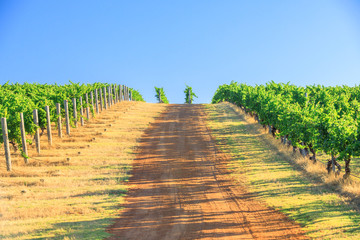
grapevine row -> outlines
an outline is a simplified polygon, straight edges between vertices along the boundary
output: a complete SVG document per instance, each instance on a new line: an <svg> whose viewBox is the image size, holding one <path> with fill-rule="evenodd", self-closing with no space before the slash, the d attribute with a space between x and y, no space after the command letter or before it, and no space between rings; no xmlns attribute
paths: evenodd
<svg viewBox="0 0 360 240"><path fill-rule="evenodd" d="M299 149L303 155L308 156L313 160L316 161L316 153L322 151L333 157L328 161L327 168L329 172L337 167L339 172L341 168L337 161L345 161L345 170L344 179L350 175L350 162L353 157L360 155L360 119L359 115L360 109L360 87L336 86L337 87L312 86L300 87L289 84L270 82L265 85L253 86L231 82L231 84L220 85L212 99L212 103L217 103L223 101L227 101L235 104L242 108L260 122L264 127L268 126L271 133L275 136L280 137L283 143L293 146L293 150ZM309 156L310 152L313 156Z"/></svg>
<svg viewBox="0 0 360 240"><path fill-rule="evenodd" d="M24 139L25 134L32 135L36 140L39 128L43 133L45 129L49 129L51 122L55 123L58 129L61 129L61 119L67 118L72 127L76 126L79 119L83 123L84 118L89 120L90 114L94 115L95 108L98 114L98 108L107 108L106 101L110 102L128 99L136 101L143 101L142 96L135 90L122 85L98 83L90 84L79 84L70 82L70 84L63 85L33 84L5 84L0 87L0 116L2 119L2 123L0 134L0 142L6 145L7 141L12 145L15 151L19 148L27 163L27 154L23 151ZM3 126L5 122L7 127L7 132L3 131ZM21 125L23 125L24 130L23 137L21 133ZM101 102L96 100L99 95ZM11 166L7 166L9 171ZM67 130L68 135L71 131ZM68 111L66 115L65 108ZM31 140L25 140L31 143ZM96 93L95 103L94 99Z"/></svg>

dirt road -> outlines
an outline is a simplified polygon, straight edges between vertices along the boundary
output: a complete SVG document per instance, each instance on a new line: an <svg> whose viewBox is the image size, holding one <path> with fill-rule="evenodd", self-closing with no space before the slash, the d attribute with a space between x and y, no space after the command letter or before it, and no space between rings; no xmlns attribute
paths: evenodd
<svg viewBox="0 0 360 240"><path fill-rule="evenodd" d="M253 196L247 192L243 186L238 186L229 176L226 166L227 157L216 151L214 144L204 122L205 116L201 105L170 105L167 109L147 131L141 140L140 150L134 164L133 174L129 181L130 189L120 217L108 230L113 235L112 239L240 239L305 239L299 226L280 213L269 208L262 203L255 200Z"/></svg>

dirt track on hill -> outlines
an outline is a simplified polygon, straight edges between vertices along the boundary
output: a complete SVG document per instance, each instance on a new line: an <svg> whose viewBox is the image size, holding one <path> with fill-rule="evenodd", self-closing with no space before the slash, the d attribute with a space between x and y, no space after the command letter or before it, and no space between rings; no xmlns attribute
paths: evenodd
<svg viewBox="0 0 360 240"><path fill-rule="evenodd" d="M306 239L300 227L281 213L273 210L257 200L242 186L238 186L229 176L226 165L227 157L217 151L205 123L206 117L201 105L169 105L167 109L151 127L145 132L140 144L140 149L134 163L132 175L129 181L130 189L120 216L107 231L113 235L110 239L219 239Z"/></svg>

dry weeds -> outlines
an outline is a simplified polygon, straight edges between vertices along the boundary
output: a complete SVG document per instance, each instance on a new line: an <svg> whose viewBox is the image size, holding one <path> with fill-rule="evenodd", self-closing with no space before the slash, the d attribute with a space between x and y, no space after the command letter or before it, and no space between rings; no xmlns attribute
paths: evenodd
<svg viewBox="0 0 360 240"><path fill-rule="evenodd" d="M92 231L92 225L86 226L81 222L86 221L92 221L103 228L98 230L97 234L105 234L104 229L110 222L117 212L117 205L121 202L126 189L125 182L129 176L132 160L136 151L137 141L141 136L143 132L155 119L158 114L166 107L160 104L151 104L135 102L122 102L92 118L85 126L72 129L70 137L63 132L63 139L56 137L57 131L53 131L53 146L48 146L46 133L41 138L41 153L37 155L34 144L29 147L29 164L26 166L20 154L12 154L13 172L6 172L5 161L0 161L0 239L27 239L34 234L46 238L59 236L63 239L69 239L83 237L86 231ZM0 148L0 159L4 159L3 148ZM77 222L79 226L84 225L83 231L77 227Z"/></svg>
<svg viewBox="0 0 360 240"><path fill-rule="evenodd" d="M347 197L350 197L352 202L357 203L360 207L360 182L356 177L351 177L345 181L343 178L343 172L336 176L332 173L328 175L324 161L319 161L319 160L315 163L307 157L303 157L298 151L294 154L292 151L292 148L286 146L281 143L280 139L273 138L270 134L263 134L268 132L259 124L254 125L254 127L270 144L290 162L294 163L302 169L310 177L315 179L319 179L329 187L334 190L336 190L340 193ZM245 115L245 120L249 123L253 124L258 122L250 116L245 114L245 112L240 108L233 104L229 104L234 111L240 114ZM321 160L330 159L331 157L323 153L318 153Z"/></svg>

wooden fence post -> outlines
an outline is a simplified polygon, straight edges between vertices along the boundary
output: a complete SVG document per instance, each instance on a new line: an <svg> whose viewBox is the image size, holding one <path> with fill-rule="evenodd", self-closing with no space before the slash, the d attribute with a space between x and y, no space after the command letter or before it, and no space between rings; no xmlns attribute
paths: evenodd
<svg viewBox="0 0 360 240"><path fill-rule="evenodd" d="M89 111L89 104L88 97L88 93L86 93L85 97L86 97L85 101L86 99L86 110L87 120L91 119L90 118Z"/></svg>
<svg viewBox="0 0 360 240"><path fill-rule="evenodd" d="M122 85L119 85L119 100L120 102L123 101L122 87Z"/></svg>
<svg viewBox="0 0 360 240"><path fill-rule="evenodd" d="M51 126L50 115L49 106L45 106L46 115L47 121L47 130L48 142L51 146L52 144L52 139L51 130Z"/></svg>
<svg viewBox="0 0 360 240"><path fill-rule="evenodd" d="M124 101L127 101L126 86L124 85L123 85L124 99Z"/></svg>
<svg viewBox="0 0 360 240"><path fill-rule="evenodd" d="M125 102L126 100L126 86L125 85L121 85L123 86L123 98Z"/></svg>
<svg viewBox="0 0 360 240"><path fill-rule="evenodd" d="M190 89L188 89L188 103L191 104L192 103L191 100Z"/></svg>
<svg viewBox="0 0 360 240"><path fill-rule="evenodd" d="M129 87L126 87L126 92L128 101L130 101L130 91Z"/></svg>
<svg viewBox="0 0 360 240"><path fill-rule="evenodd" d="M33 113L34 124L37 126L35 134L35 138L36 148L39 155L40 153L40 143L39 130L38 115L38 111L39 110L35 109L34 108Z"/></svg>
<svg viewBox="0 0 360 240"><path fill-rule="evenodd" d="M74 123L76 129L77 126L77 113L76 102L76 98L74 98L72 99L73 105L73 111Z"/></svg>
<svg viewBox="0 0 360 240"><path fill-rule="evenodd" d="M111 107L112 103L111 88L112 87L108 86L108 103L109 109Z"/></svg>
<svg viewBox="0 0 360 240"><path fill-rule="evenodd" d="M103 111L103 95L101 87L99 93L100 91L100 110Z"/></svg>
<svg viewBox="0 0 360 240"><path fill-rule="evenodd" d="M115 97L115 103L119 102L118 101L118 94L116 93L118 93L116 89L117 87L117 86L115 83L113 86L113 90Z"/></svg>
<svg viewBox="0 0 360 240"><path fill-rule="evenodd" d="M61 115L61 108L60 103L56 103L56 113L58 116L58 135L61 139L62 137L62 130Z"/></svg>
<svg viewBox="0 0 360 240"><path fill-rule="evenodd" d="M20 124L21 135L22 143L22 149L24 156L24 161L26 165L28 162L28 154L26 142L26 134L25 130L24 123L23 113L20 113L20 121L21 119Z"/></svg>
<svg viewBox="0 0 360 240"><path fill-rule="evenodd" d="M98 96L98 92L96 88L95 90L95 103L96 113L99 114L99 107L98 104L99 106Z"/></svg>
<svg viewBox="0 0 360 240"><path fill-rule="evenodd" d="M106 87L103 87L104 100L103 98L104 102L104 108L107 109L107 100L106 91Z"/></svg>
<svg viewBox="0 0 360 240"><path fill-rule="evenodd" d="M111 97L112 105L116 104L115 103L115 92L113 90L113 85L109 86L110 90L111 88L111 94L112 92Z"/></svg>
<svg viewBox="0 0 360 240"><path fill-rule="evenodd" d="M111 91L111 105L114 105L115 101L115 93L113 91L113 86L109 86L109 87Z"/></svg>
<svg viewBox="0 0 360 240"><path fill-rule="evenodd" d="M115 103L115 92L113 90L113 86L110 86L111 92L112 93L111 96L112 105L116 104Z"/></svg>
<svg viewBox="0 0 360 240"><path fill-rule="evenodd" d="M129 87L127 87L128 99L129 102L130 100L130 91Z"/></svg>
<svg viewBox="0 0 360 240"><path fill-rule="evenodd" d="M84 122L83 113L84 113L83 108L83 103L81 95L79 99L80 103L80 112L81 126L84 126Z"/></svg>
<svg viewBox="0 0 360 240"><path fill-rule="evenodd" d="M68 101L66 100L64 100L65 117L66 127L66 131L67 135L70 135L70 123L69 116L68 105Z"/></svg>
<svg viewBox="0 0 360 240"><path fill-rule="evenodd" d="M92 109L91 113L92 112L93 114L94 110L94 95L92 90L90 93L90 94Z"/></svg>
<svg viewBox="0 0 360 240"><path fill-rule="evenodd" d="M2 128L3 138L5 153L6 163L7 167L7 171L11 171L11 161L9 145L8 134L6 118L1 118L1 124Z"/></svg>
<svg viewBox="0 0 360 240"><path fill-rule="evenodd" d="M124 101L127 101L127 96L126 87L127 86L123 85L124 89L123 87L124 91Z"/></svg>
<svg viewBox="0 0 360 240"><path fill-rule="evenodd" d="M107 87L108 95L108 101L109 109L112 105L112 95L111 86L109 86Z"/></svg>

